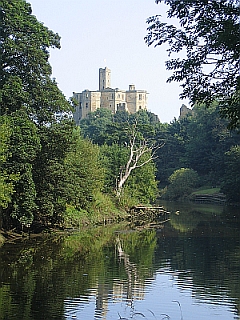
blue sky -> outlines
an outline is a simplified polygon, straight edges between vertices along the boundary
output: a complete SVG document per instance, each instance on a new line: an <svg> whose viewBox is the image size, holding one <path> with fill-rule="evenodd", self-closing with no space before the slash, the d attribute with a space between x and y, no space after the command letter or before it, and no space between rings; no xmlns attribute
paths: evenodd
<svg viewBox="0 0 240 320"><path fill-rule="evenodd" d="M162 4L156 4L154 0L27 0L32 6L33 14L50 29L57 33L61 36L61 50L51 50L50 62L53 69L53 75L58 83L59 87L67 98L71 97L73 92L80 92L86 89L93 90L98 90L98 69L106 66L111 69L112 78L111 83L113 88L127 90L130 83L135 85L137 90L145 90L149 93L148 102L148 110L157 114L162 122L169 122L179 115L179 109L183 103L187 105L186 101L179 100L179 94L181 90L178 83L167 84L166 80L172 73L165 70L165 62L168 58L166 51L167 47L148 47L143 40L147 32L146 18L158 14L165 16L166 7Z"/></svg>

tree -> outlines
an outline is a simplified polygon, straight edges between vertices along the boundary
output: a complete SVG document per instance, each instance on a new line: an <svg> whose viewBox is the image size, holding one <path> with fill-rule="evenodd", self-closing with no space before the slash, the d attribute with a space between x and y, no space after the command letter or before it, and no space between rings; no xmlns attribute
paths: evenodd
<svg viewBox="0 0 240 320"><path fill-rule="evenodd" d="M124 192L121 191L120 197L121 204L128 206L141 202L144 203L148 203L155 200L158 193L157 183L156 178L156 169L155 165L153 161L149 161L143 165L131 171L131 173L124 183ZM103 191L116 196L116 189L119 182L119 169L123 170L125 168L126 164L129 159L129 148L125 145L120 145L116 144L108 145L106 144L100 147L101 155L101 162L105 172L105 178L104 187ZM150 158L151 154L150 155L148 151L141 159L142 163Z"/></svg>
<svg viewBox="0 0 240 320"><path fill-rule="evenodd" d="M155 164L153 160L146 162L144 162L148 160L151 156L150 152L149 152L142 156L142 163L146 163L144 165L137 169L133 171L127 180L124 186L124 190L123 195L126 200L130 198L133 200L132 203L145 203L145 204L154 202L159 193L158 190L158 182L156 179L156 168Z"/></svg>
<svg viewBox="0 0 240 320"><path fill-rule="evenodd" d="M11 201L4 210L4 217L17 227L21 224L30 224L41 212L47 215L53 206L56 213L63 208L60 189L65 182L63 172L61 171L72 134L73 122L69 131L68 124L64 119L71 109L71 105L59 89L55 80L51 78L51 67L48 60L50 48L60 48L60 37L37 20L32 14L31 5L24 0L0 0L0 54L1 58L0 79L0 116L7 116L10 120L11 132L8 145L9 154L4 164L4 169L9 176L18 174L19 179L13 183L14 191L11 197ZM53 184L47 186L46 191L43 191L43 174L46 174L45 181L51 176L55 183L59 177L59 188L54 189ZM62 128L60 136L53 133L58 125ZM39 159L47 160L42 164ZM8 221L4 227L9 227ZM66 152L61 152L61 147ZM64 145L60 144L64 139ZM59 142L59 148L55 147ZM53 139L57 137L58 141Z"/></svg>
<svg viewBox="0 0 240 320"><path fill-rule="evenodd" d="M95 195L97 191L101 191L103 188L104 175L104 171L100 164L99 149L98 145L94 145L88 140L83 138L80 134L79 128L73 130L73 143L71 148L66 157L65 162L66 182L66 186L65 188L67 204L71 205L77 209L89 209L89 207L94 201Z"/></svg>
<svg viewBox="0 0 240 320"><path fill-rule="evenodd" d="M126 147L129 149L129 153L128 158L126 164L120 168L119 176L117 181L116 192L118 198L120 198L122 192L123 186L131 175L131 172L137 168L140 168L152 161L155 157L156 150L160 148L163 145L155 146L145 139L140 137L139 140L139 133L137 130L137 123L130 127L129 134L130 134L129 143L126 143Z"/></svg>
<svg viewBox="0 0 240 320"><path fill-rule="evenodd" d="M97 143L98 145L102 145L106 143L109 145L117 143L118 144L124 143L127 139L126 130L129 124L133 125L137 120L138 126L138 131L150 138L154 136L154 131L155 127L159 124L158 116L152 113L145 110L140 110L134 114L130 114L126 111L118 111L114 114L109 110L103 108L99 108L94 112L88 114L88 116L80 121L80 125L81 131L84 137L88 137L93 143Z"/></svg>
<svg viewBox="0 0 240 320"><path fill-rule="evenodd" d="M33 178L33 164L40 149L40 141L35 124L28 118L24 109L22 109L13 113L11 117L9 117L9 121L11 128L11 134L9 140L9 153L4 166L9 176L13 174L18 175L18 179L13 184L14 188L14 192L11 197L11 202L5 212L4 219L8 220L9 216L17 222L13 225L24 225L31 224L34 217L34 211L36 208L36 193L35 184Z"/></svg>
<svg viewBox="0 0 240 320"><path fill-rule="evenodd" d="M7 117L0 117L0 212L2 211L1 209L3 209L7 207L9 202L11 202L11 196L14 190L13 187L13 182L17 180L17 176L13 174L9 175L4 167L5 164L7 160L9 153L9 141L11 133L11 130L9 121ZM1 219L3 217L0 217L0 221Z"/></svg>
<svg viewBox="0 0 240 320"><path fill-rule="evenodd" d="M41 147L34 162L33 169L34 180L36 187L37 196L36 197L36 203L38 207L38 212L36 219L41 221L44 224L55 224L61 222L63 214L66 208L68 187L67 179L68 180L65 163L68 153L72 150L74 142L72 133L73 131L73 125L72 121L65 120L58 123L54 123L49 126L41 126L39 130L40 141Z"/></svg>
<svg viewBox="0 0 240 320"><path fill-rule="evenodd" d="M57 86L56 81L51 79L51 67L48 61L49 57L49 48L60 48L60 37L37 20L32 14L31 6L24 0L1 0L0 11L0 54L1 58L0 81L0 114L10 114L25 105L28 114L39 123L54 121L56 112L65 111L70 111L70 106Z"/></svg>
<svg viewBox="0 0 240 320"><path fill-rule="evenodd" d="M174 171L174 172L169 178L170 185L168 186L166 194L167 198L172 199L177 199L185 197L183 196L188 196L193 190L193 188L197 186L198 180L198 176L197 172L191 169L187 168L182 168L180 169Z"/></svg>
<svg viewBox="0 0 240 320"><path fill-rule="evenodd" d="M143 201L150 201L156 198L157 183L155 177L155 166L153 162L156 152L162 143L156 143L154 138L156 129L160 123L158 117L152 113L142 110L134 114L130 114L125 111L118 111L113 115L109 110L101 109L89 114L87 118L81 120L80 125L81 133L86 137L90 138L92 142L101 146L101 151L102 163L105 169L105 177L104 190L111 193L113 188L119 199L122 193L123 185L126 186L125 191L131 193L131 197ZM145 182L143 181L144 176Z"/></svg>
<svg viewBox="0 0 240 320"><path fill-rule="evenodd" d="M221 190L226 194L228 200L232 202L239 202L240 196L240 175L239 171L240 165L240 147L238 144L237 146L233 146L230 150L230 151L226 152L226 161L227 165Z"/></svg>
<svg viewBox="0 0 240 320"><path fill-rule="evenodd" d="M239 74L240 64L240 9L238 0L156 0L156 3L164 3L170 7L167 13L167 18L177 18L179 21L179 27L163 22L159 15L151 17L146 21L149 24L147 36L145 38L147 44L158 46L168 42L169 47L168 50L169 56L175 53L183 52L186 53L186 58L181 59L177 57L166 62L166 66L167 70L173 70L173 75L166 81L170 82L173 81L182 82L182 91L180 98L189 98L192 104L203 102L209 105L216 99L220 102L220 112L230 120L230 127L240 127L240 78Z"/></svg>
<svg viewBox="0 0 240 320"><path fill-rule="evenodd" d="M107 127L112 124L113 120L112 121L113 116L110 110L104 109L105 108L101 108L99 109L98 109L94 112L89 113L87 117L81 120L80 123L81 132L83 136L88 138L94 143L101 145L105 143L107 135L106 132Z"/></svg>
<svg viewBox="0 0 240 320"><path fill-rule="evenodd" d="M225 161L224 153L228 151L232 145L239 144L240 140L239 134L234 131L229 131L227 128L227 120L220 117L218 104L214 103L206 109L206 105L197 105L193 108L194 116L188 118L188 122L184 123L180 121L182 125L185 125L185 129L188 137L185 140L185 164L196 171L205 183L212 186L219 185L224 175Z"/></svg>
<svg viewBox="0 0 240 320"><path fill-rule="evenodd" d="M100 156L102 165L104 169L105 174L104 183L104 192L106 193L113 194L115 189L116 189L116 181L119 174L119 168L123 166L126 163L128 155L128 151L126 147L127 146L120 145L116 143L114 143L110 145L105 144L101 146L100 147Z"/></svg>
<svg viewBox="0 0 240 320"><path fill-rule="evenodd" d="M155 162L157 169L157 180L160 181L160 184L165 185L167 184L169 176L175 171L173 170L179 169L184 166L185 145L186 141L186 134L184 126L181 122L175 119L169 124L162 124L157 128L155 137L156 141L160 141L164 142L163 147L157 151L157 157L154 162Z"/></svg>

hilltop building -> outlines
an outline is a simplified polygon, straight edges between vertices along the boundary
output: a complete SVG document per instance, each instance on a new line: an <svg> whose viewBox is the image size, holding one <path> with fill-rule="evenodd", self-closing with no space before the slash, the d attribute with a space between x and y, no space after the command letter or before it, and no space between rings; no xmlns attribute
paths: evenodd
<svg viewBox="0 0 240 320"><path fill-rule="evenodd" d="M74 112L73 116L76 124L79 124L79 121L84 118L88 115L88 113L96 111L99 108L105 108L112 111L114 113L119 110L124 110L130 113L135 113L140 110L147 110L147 91L143 90L136 90L134 85L129 85L129 90L126 91L115 88L116 89L111 88L111 70L106 67L99 69L99 90L95 91L84 90L80 93L73 92L73 98L77 101L77 105Z"/></svg>

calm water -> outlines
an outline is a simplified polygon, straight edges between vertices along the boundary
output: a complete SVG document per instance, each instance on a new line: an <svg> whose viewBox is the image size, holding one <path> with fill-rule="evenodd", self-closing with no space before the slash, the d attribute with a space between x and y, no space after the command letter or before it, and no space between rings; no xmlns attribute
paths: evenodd
<svg viewBox="0 0 240 320"><path fill-rule="evenodd" d="M59 319L145 319L200 320L204 319L219 320L240 319L240 213L238 209L199 205L194 207L163 203L170 213L167 217L171 220L163 224L159 224L156 229L136 228L123 224L107 227L100 227L70 235L53 237L47 236L41 238L33 237L29 240L22 240L17 243L7 243L0 248L0 320Z"/></svg>

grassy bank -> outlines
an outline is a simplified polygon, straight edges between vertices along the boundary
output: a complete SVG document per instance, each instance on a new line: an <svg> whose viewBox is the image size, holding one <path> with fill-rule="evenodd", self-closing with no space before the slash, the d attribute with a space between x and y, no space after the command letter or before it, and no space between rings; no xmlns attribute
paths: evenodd
<svg viewBox="0 0 240 320"><path fill-rule="evenodd" d="M190 196L190 200L195 202L204 203L211 203L222 204L226 203L226 196L222 193L220 192L220 188L206 188L206 187L197 190L193 192L192 193Z"/></svg>
<svg viewBox="0 0 240 320"><path fill-rule="evenodd" d="M209 195L214 194L218 194L220 192L220 188L214 188L204 187L202 188L201 188L193 192L192 195L205 194Z"/></svg>
<svg viewBox="0 0 240 320"><path fill-rule="evenodd" d="M109 195L98 193L96 196L95 200L91 207L87 210L78 210L72 206L68 206L64 215L64 219L63 226L65 228L79 228L82 226L91 225L102 224L120 221L125 219L128 215L126 211L123 207L118 206L118 204Z"/></svg>

